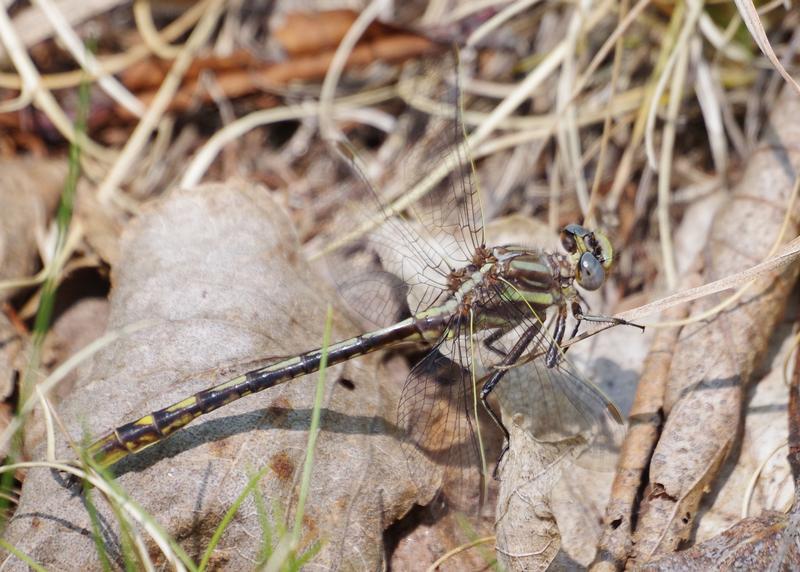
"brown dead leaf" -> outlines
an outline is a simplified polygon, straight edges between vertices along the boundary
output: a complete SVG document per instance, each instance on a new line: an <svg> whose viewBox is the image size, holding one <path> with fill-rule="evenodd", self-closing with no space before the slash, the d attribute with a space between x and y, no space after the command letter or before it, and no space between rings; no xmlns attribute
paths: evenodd
<svg viewBox="0 0 800 572"><path fill-rule="evenodd" d="M42 356L42 365L46 371L51 371L57 366L101 336L106 329L109 310L108 300L100 298L86 298L75 304L58 317L45 340ZM25 451L33 451L45 438L45 426L39 409L28 419L25 434ZM72 371L62 380L50 394L50 398L54 403L58 403L71 394L79 375L79 371Z"/></svg>
<svg viewBox="0 0 800 572"><path fill-rule="evenodd" d="M674 550L691 532L704 489L713 483L725 454L733 444L739 430L743 393L756 366L765 354L770 335L782 315L787 296L797 276L798 265L793 265L758 280L733 307L704 322L693 324L682 329L673 359L665 402L668 419L650 466L650 488L643 505L642 515L634 538L636 559L642 564L657 555ZM752 159L729 204L722 208L715 220L706 252L704 281L709 282L756 264L764 259L776 238L800 162L797 143L800 139L800 125L796 120L800 111L800 102L790 90L786 91L771 116L771 122L758 153ZM715 305L720 300L711 298L696 302L689 315L695 315ZM789 238L797 235L800 206L795 205L787 234Z"/></svg>
<svg viewBox="0 0 800 572"><path fill-rule="evenodd" d="M284 15L282 20L273 20L274 28L271 35L289 55L293 56L333 49L337 47L350 27L355 21L358 14L351 10L329 10L317 13L307 12L290 12ZM378 22L374 22L363 35L365 39L373 38L385 31L386 26Z"/></svg>
<svg viewBox="0 0 800 572"><path fill-rule="evenodd" d="M503 463L501 487L497 505L497 523L496 528L498 556L507 570L546 570L560 553L561 537L558 524L550 506L550 493L561 475L560 470L553 470L552 463L564 452L557 448L547 449L535 442L529 431L520 424L513 423L508 426L512 444ZM510 388L505 387L501 390L507 394Z"/></svg>
<svg viewBox="0 0 800 572"><path fill-rule="evenodd" d="M17 158L0 161L0 206L0 281L28 277L34 272L39 261L38 254L37 233L44 235L46 225L58 202L66 173L66 164L62 161L54 161L35 158ZM7 299L15 291L3 288L0 292L0 302Z"/></svg>
<svg viewBox="0 0 800 572"><path fill-rule="evenodd" d="M647 571L677 571L688 572L712 570L726 571L731 570L795 570L800 568L800 550L796 541L786 543L787 536L795 536L797 532L797 522L792 523L790 517L781 513L770 512L758 517L749 518L743 520L714 538L681 552L655 559L640 569ZM782 561L776 563L776 557L780 553L783 557ZM789 550L782 554L781 549L785 543Z"/></svg>
<svg viewBox="0 0 800 572"><path fill-rule="evenodd" d="M334 298L298 254L299 248L291 227L266 190L246 185L220 184L177 193L152 206L123 233L120 262L114 269L109 328L113 329L145 319L156 319L158 324L98 352L74 397L65 402L60 412L75 439L87 432L93 436L242 371L243 367L227 365L254 356L288 356L321 345L326 305ZM223 514L243 488L252 472L267 464L271 469L261 483L268 510L278 507L293 518L316 378L314 374L227 406L199 420L170 439L116 465L120 485L197 559ZM380 569L383 559L382 530L417 503L429 502L434 490L417 492L407 475L407 465L393 424L401 381L381 373L377 355L327 371L325 399L304 526L304 538L324 541L315 564L346 569ZM4 537L38 562L54 569L99 569L86 512L81 499L73 496L46 470L30 470L18 509ZM240 509L215 552L215 561L229 569L250 568L261 541L258 517L251 497ZM336 303L333 338L339 340L358 333ZM111 526L117 519L101 504L101 518ZM62 457L73 457L62 442L57 449ZM113 545L117 532L107 531ZM7 569L25 568L17 561Z"/></svg>
<svg viewBox="0 0 800 572"><path fill-rule="evenodd" d="M284 62L254 62L249 66L240 66L230 69L215 59L208 60L209 67L220 66L216 71L215 80L221 95L229 99L281 88L294 81L313 81L322 79L329 68L336 49L330 48L324 51L303 55L298 55ZM363 67L378 61L397 63L437 51L437 45L423 36L407 33L397 33L358 43L350 54L346 64L346 69ZM199 76L187 79L170 102L169 111L182 111L200 103L209 103L213 101L212 94L201 85ZM159 76L159 71L163 66L156 64L143 63L131 71L136 82L143 75L151 82L163 79L168 70L164 68ZM145 103L151 102L157 92L158 81L153 88L137 93L138 98ZM119 117L132 118L132 114L119 106L115 111ZM204 69L203 60L195 61L195 70ZM143 71L144 66L149 66L149 71Z"/></svg>

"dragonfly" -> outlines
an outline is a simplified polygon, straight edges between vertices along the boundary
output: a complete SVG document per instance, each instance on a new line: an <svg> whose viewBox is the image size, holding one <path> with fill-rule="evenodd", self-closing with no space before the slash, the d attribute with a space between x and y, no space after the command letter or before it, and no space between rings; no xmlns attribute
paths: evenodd
<svg viewBox="0 0 800 572"><path fill-rule="evenodd" d="M390 212L347 146L339 147L354 174L355 184L382 218L382 225L365 240L386 269L372 274L372 284L391 285L388 289L404 298L405 318L355 337L275 361L194 394L107 432L90 445L87 452L100 466L107 467L160 442L198 418L239 399L318 371L325 353L329 367L380 350L413 343L425 352L411 369L401 393L396 423L407 435L405 446L416 448L443 465L484 465L477 401L506 437L500 459L509 446L509 433L490 395L511 368L518 368L537 396L534 429L543 440L569 439L573 444L577 435L587 449L601 441L616 441L624 420L615 406L597 387L577 373L561 350L569 319L574 319L573 338L583 319L598 319L586 313L580 290L595 291L602 287L615 259L611 241L602 233L577 224L566 225L559 236L563 252L513 245L486 245L479 194L472 162L465 146L459 71L450 76L419 74L424 84L413 84L412 93L427 95L445 110L440 116L424 114L429 142L423 153L436 165L446 164L448 173L424 201L438 206L421 230L405 217ZM387 311L371 309L369 318Z"/></svg>

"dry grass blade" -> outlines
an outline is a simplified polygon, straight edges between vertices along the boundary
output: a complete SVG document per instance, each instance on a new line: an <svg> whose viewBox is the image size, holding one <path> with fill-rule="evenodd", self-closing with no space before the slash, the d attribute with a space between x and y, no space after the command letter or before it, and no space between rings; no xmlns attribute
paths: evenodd
<svg viewBox="0 0 800 572"><path fill-rule="evenodd" d="M196 53L208 39L224 9L224 0L207 0L207 10L198 23L180 54L175 60L168 76L159 89L157 94L128 140L126 145L97 190L97 195L101 203L109 201L125 178L130 173L134 163L139 157L151 134L178 88L182 77L191 63Z"/></svg>
<svg viewBox="0 0 800 572"><path fill-rule="evenodd" d="M29 54L23 47L9 17L5 7L0 4L0 34L7 49L11 60L22 78L22 90L18 98L0 105L3 112L19 109L33 103L42 108L61 134L69 141L76 141L77 135L71 122L51 92L42 85L41 77ZM80 143L85 152L99 159L109 159L109 152L87 137L81 136Z"/></svg>
<svg viewBox="0 0 800 572"><path fill-rule="evenodd" d="M770 43L757 10L752 1L748 0L734 0L738 10L753 39L761 50L768 58L775 68L792 88L800 95L800 86L791 76L780 61L774 51Z"/></svg>
<svg viewBox="0 0 800 572"><path fill-rule="evenodd" d="M64 43L74 58L88 74L97 78L98 84L117 102L136 116L141 116L144 112L144 106L133 94L111 75L107 74L94 56L87 50L82 41L66 20L64 16L52 0L36 0L35 4L40 8L53 27L60 41Z"/></svg>

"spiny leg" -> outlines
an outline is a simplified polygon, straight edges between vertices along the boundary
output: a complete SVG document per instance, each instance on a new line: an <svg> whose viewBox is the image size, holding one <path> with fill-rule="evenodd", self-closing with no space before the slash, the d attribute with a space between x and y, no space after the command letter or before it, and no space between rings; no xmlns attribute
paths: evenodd
<svg viewBox="0 0 800 572"><path fill-rule="evenodd" d="M539 325L528 328L507 354L504 360L498 365L496 370L484 384L480 393L480 399L485 409L491 418L504 434L504 443L492 476L497 479L497 471L502 460L508 450L510 443L510 434L497 412L492 407L488 401L488 397L510 366L512 365L521 357L540 330Z"/></svg>
<svg viewBox="0 0 800 572"><path fill-rule="evenodd" d="M571 307L571 312L576 321L576 323L568 339L573 340L577 335L581 324L584 320L589 322L610 324L614 326L621 325L625 325L635 327L644 331L644 326L630 322L629 321L611 316L584 314L583 307L581 303L586 304L585 300L578 294L579 300L573 301ZM563 348L565 352L569 348Z"/></svg>
<svg viewBox="0 0 800 572"><path fill-rule="evenodd" d="M583 313L583 308L578 301L574 301L571 308L572 314L577 322L569 339L571 340L577 335L581 322L585 320L589 322L610 324L614 326L625 325L635 327L644 331L645 327L641 325L619 318L611 316L586 314Z"/></svg>
<svg viewBox="0 0 800 572"><path fill-rule="evenodd" d="M558 314L556 320L554 336L548 348L545 363L548 368L552 368L556 366L559 360L561 349L561 345L566 329L567 309L565 303L558 307Z"/></svg>
<svg viewBox="0 0 800 572"><path fill-rule="evenodd" d="M507 357L508 353L503 348L493 345L511 329L509 328L497 328L490 333L483 341L484 346L495 354L503 358Z"/></svg>

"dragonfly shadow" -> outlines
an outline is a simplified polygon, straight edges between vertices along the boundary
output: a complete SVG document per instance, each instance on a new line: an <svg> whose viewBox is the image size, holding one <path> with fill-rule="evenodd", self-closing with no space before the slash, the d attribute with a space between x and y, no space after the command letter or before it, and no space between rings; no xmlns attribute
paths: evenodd
<svg viewBox="0 0 800 572"><path fill-rule="evenodd" d="M52 512L44 511L31 511L33 512L18 513L14 515L14 520L19 521L30 520L32 529L42 528L44 522L48 522L52 527L53 533L59 535L59 538L76 534L85 538L95 540L99 537L107 554L112 561L123 562L123 546L115 532L116 524L100 513L96 513L97 525L95 530L77 524L72 520L58 516ZM84 510L88 510L88 501L84 495L76 496L84 506Z"/></svg>
<svg viewBox="0 0 800 572"><path fill-rule="evenodd" d="M116 477L133 472L141 472L159 463L203 445L216 442L241 434L254 435L253 439L271 439L277 430L307 432L310 426L313 410L278 407L271 407L258 411L227 416L200 422L181 431L135 455L124 458L112 467ZM323 432L354 435L387 435L402 443L409 443L409 438L397 424L377 415L369 416L343 413L323 407L321 411L320 428ZM443 451L429 450L412 443L432 462L442 464ZM452 459L466 458L451 451L447 457ZM471 445L465 443L454 447L467 447ZM290 444L296 448L296 441Z"/></svg>
<svg viewBox="0 0 800 572"><path fill-rule="evenodd" d="M742 386L742 380L740 376L735 376L724 378L702 379L681 389L678 395L676 402L686 398L692 393L711 392L718 390L728 389L733 387Z"/></svg>

